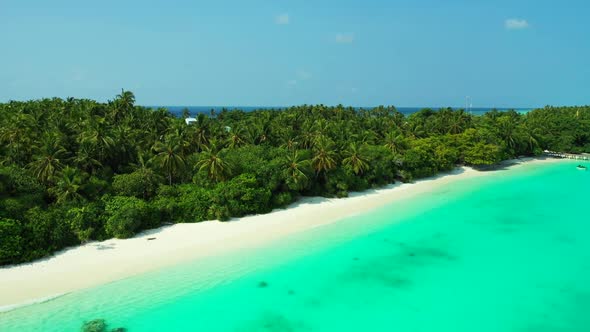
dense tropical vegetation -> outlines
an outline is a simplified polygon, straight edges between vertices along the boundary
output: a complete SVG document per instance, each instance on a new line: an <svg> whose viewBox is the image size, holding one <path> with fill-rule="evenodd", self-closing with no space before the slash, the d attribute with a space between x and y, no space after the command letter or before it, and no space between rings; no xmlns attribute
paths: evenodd
<svg viewBox="0 0 590 332"><path fill-rule="evenodd" d="M491 111L482 116L473 116L461 110L441 109L436 111L427 109L405 117L392 106L358 110L342 106L304 105L279 111L265 110L246 112L236 110L198 115L195 122L189 125L163 108L154 110L135 106L134 94L123 90L115 99L107 103L76 99L48 99L0 104L0 264L24 262L45 256L61 248L94 240L131 237L140 230L157 227L165 223L183 223L214 219L224 220L249 214L270 212L273 208L285 206L301 196L318 195L344 197L351 191L358 191L391 183L397 180L408 181L451 169L457 165L490 165L515 156L540 154L543 149L578 153L590 151L590 107L548 107L527 113Z"/></svg>

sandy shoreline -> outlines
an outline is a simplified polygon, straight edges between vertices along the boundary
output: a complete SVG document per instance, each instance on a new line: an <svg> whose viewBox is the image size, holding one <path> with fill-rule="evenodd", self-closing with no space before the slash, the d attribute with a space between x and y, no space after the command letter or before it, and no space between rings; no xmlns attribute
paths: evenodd
<svg viewBox="0 0 590 332"><path fill-rule="evenodd" d="M32 263L0 268L0 312L10 310L20 306L45 301L70 292L102 284L184 262L246 248L259 247L288 235L304 231L382 206L397 199L415 196L460 179L494 175L494 171L484 172L461 166L454 171L410 184L395 184L382 189L350 194L350 198L338 199L328 199L319 197L305 198L293 204L286 209L276 210L268 214L244 217L227 222L210 221L192 224L179 224L144 232L131 239L123 240L112 239L102 242L95 242L62 251L49 258ZM523 159L509 162L510 167L557 161L554 159ZM152 237L156 237L154 241L147 241Z"/></svg>

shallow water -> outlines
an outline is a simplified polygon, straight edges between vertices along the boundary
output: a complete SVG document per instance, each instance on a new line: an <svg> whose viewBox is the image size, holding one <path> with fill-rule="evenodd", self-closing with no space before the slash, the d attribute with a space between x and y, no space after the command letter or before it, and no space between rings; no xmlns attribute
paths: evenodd
<svg viewBox="0 0 590 332"><path fill-rule="evenodd" d="M526 165L512 170L497 171L486 177L457 181L426 195L397 202L365 214L294 236L267 247L182 265L71 294L43 303L0 314L0 331L79 331L83 321L102 317L113 327L123 326L132 331L476 331L486 332L517 331L590 331L590 218L588 212L590 173L576 170L575 163L566 163Z"/></svg>

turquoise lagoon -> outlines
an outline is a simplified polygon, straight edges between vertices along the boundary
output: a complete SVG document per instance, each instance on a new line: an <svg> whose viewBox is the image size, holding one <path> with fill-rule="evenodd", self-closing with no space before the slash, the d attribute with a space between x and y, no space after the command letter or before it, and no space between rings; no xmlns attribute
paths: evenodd
<svg viewBox="0 0 590 332"><path fill-rule="evenodd" d="M590 331L590 172L579 171L571 161L525 165L514 169L494 171L487 176L455 181L428 194L395 202L381 208L333 224L295 235L264 247L210 258L72 293L49 301L0 314L0 331L79 331L83 321L99 318L105 319L110 327L124 327L131 331L455 331L501 332L506 331L539 332Z"/></svg>

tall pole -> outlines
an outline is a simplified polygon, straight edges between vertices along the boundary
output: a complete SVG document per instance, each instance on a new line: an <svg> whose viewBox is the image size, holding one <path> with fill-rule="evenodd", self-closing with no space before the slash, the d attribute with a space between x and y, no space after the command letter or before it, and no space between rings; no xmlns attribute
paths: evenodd
<svg viewBox="0 0 590 332"><path fill-rule="evenodd" d="M471 100L470 96L466 96L465 99L466 97L466 104L465 111L467 111L470 115L471 113Z"/></svg>

